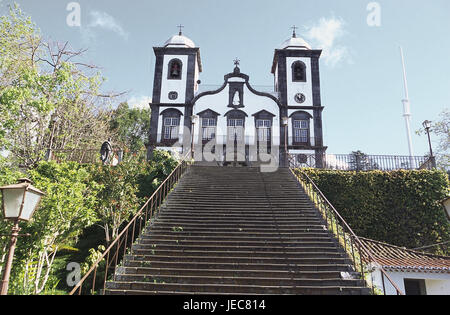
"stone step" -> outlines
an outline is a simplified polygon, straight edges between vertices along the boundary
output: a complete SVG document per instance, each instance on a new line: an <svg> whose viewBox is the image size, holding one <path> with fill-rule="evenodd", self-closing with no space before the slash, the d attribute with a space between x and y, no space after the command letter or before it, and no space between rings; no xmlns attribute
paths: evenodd
<svg viewBox="0 0 450 315"><path fill-rule="evenodd" d="M131 267L120 267L119 274L127 274L165 276L179 276L188 275L192 276L223 277L252 277L289 279L293 278L302 279L320 279L341 278L341 271L301 271L267 270L247 270L225 269L188 269L184 268L180 269L168 268Z"/></svg>
<svg viewBox="0 0 450 315"><path fill-rule="evenodd" d="M213 270L222 269L244 271L248 270L265 271L288 271L292 272L323 271L331 271L348 272L352 271L351 265L345 263L319 264L315 263L311 264L285 264L287 263L279 264L243 263L237 264L238 263L212 262L187 262L165 261L141 261L133 259L132 261L127 259L123 262L125 267L146 267L151 268L180 269L196 269Z"/></svg>
<svg viewBox="0 0 450 315"><path fill-rule="evenodd" d="M141 249L159 250L176 251L181 251L185 250L190 251L208 251L213 252L219 249L226 251L232 252L237 251L243 251L270 252L297 253L310 252L328 252L332 253L337 252L341 252L340 249L335 246L332 246L328 244L312 246L269 246L265 245L261 246L231 246L223 245L219 247L208 245L203 245L167 244L158 244L149 242L151 243L145 244L135 243L132 248Z"/></svg>
<svg viewBox="0 0 450 315"><path fill-rule="evenodd" d="M261 173L258 168L234 167L196 167L191 168L180 181L159 210L158 215L149 222L116 272L114 281L107 283L106 294L244 294L248 295L279 294L369 294L364 282L355 276L350 259L340 246L332 233L326 229L323 217L288 169L281 169L273 173Z"/></svg>
<svg viewBox="0 0 450 315"><path fill-rule="evenodd" d="M171 275L167 276L157 275L127 274L121 274L116 276L115 281L121 282L165 284L166 283L171 284L175 283L180 284L195 284L199 285L208 284L218 284L235 285L239 286L244 285L271 286L275 284L278 286L292 286L296 287L301 286L313 286L317 287L330 286L339 286L346 287L363 286L363 280L353 279L330 278L320 279L296 278L292 274L290 278L276 278L254 277L244 276L246 277L232 276L199 276L185 275L181 276Z"/></svg>
<svg viewBox="0 0 450 315"><path fill-rule="evenodd" d="M331 252L316 252L312 251L308 252L290 252L288 253L280 251L276 252L272 251L245 251L233 250L223 251L213 250L209 251L191 250L164 250L156 248L151 248L147 247L145 248L133 247L132 251L132 255L140 255L149 256L153 255L158 256L200 256L205 257L209 256L218 257L240 258L253 257L269 258L273 257L282 258L292 258L296 259L311 258L343 258L345 257L343 253L337 251Z"/></svg>
<svg viewBox="0 0 450 315"><path fill-rule="evenodd" d="M220 263L249 264L273 264L271 265L282 264L294 265L301 264L340 264L351 263L347 257L307 257L295 258L286 256L278 257L259 257L255 256L247 257L213 256L212 255L204 256L162 256L150 254L151 255L146 255L147 253L151 253L151 251L144 251L145 255L139 252L143 252L138 250L130 255L125 255L125 260L131 260L131 259L143 261L148 261L152 263L157 262L170 262L199 263Z"/></svg>
<svg viewBox="0 0 450 315"><path fill-rule="evenodd" d="M332 286L316 287L318 286L302 287L282 286L276 285L268 286L246 285L208 284L185 284L171 283L164 284L156 283L134 282L109 282L107 285L108 294L114 294L117 290L121 290L123 294L165 294L171 292L181 294L188 292L199 294L218 292L222 294L274 294L279 295L283 294L296 295L305 294L332 295L356 295L369 294L369 290L361 290L361 287L339 286Z"/></svg>

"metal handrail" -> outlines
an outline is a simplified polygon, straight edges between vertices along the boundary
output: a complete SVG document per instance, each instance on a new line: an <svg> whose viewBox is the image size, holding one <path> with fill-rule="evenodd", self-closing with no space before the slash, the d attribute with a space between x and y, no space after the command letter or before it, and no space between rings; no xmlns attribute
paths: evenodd
<svg viewBox="0 0 450 315"><path fill-rule="evenodd" d="M108 272L111 267L114 280L115 278L115 273L118 263L120 254L124 258L126 253L134 243L135 239L142 231L148 221L157 214L165 198L170 192L175 185L191 164L188 160L191 154L190 150L181 160L175 168L159 186L153 194L137 212L127 225L123 229L115 239L102 254L88 271L73 288L69 295L74 295L78 290L78 295L82 295L82 287L89 277L92 276L92 287L89 293L95 294L96 281L97 271L101 262L106 258L105 270L105 274L103 278L103 294L105 293L106 283L108 280Z"/></svg>
<svg viewBox="0 0 450 315"><path fill-rule="evenodd" d="M389 281L396 291L397 295L404 295L402 292L391 278L377 261L372 253L358 237L343 218L310 177L301 169L296 169L307 179L308 183L305 182L296 174L294 169L290 168L292 173L304 188L314 204L318 205L319 211L321 211L325 217L327 224L330 224L332 232L337 234L339 244L342 236L344 250L348 253L353 263L354 270L358 273L357 261L356 257L359 253L359 261L362 279L365 279L364 262L361 253L372 262L376 264L382 275L383 293L386 294L384 283L384 277ZM375 286L372 279L371 283L372 293L375 293ZM349 238L350 242L348 250L347 249L347 238ZM338 226L338 221L340 222L340 226ZM355 247L356 247L358 252L356 252ZM335 226L333 228L333 222Z"/></svg>

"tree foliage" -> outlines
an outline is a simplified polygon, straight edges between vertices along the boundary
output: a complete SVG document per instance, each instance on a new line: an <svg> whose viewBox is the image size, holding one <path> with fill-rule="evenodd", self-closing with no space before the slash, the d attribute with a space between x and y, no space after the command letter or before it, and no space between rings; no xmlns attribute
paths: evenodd
<svg viewBox="0 0 450 315"><path fill-rule="evenodd" d="M97 67L83 62L84 50L74 50L66 43L44 41L37 28L21 11L18 6L10 8L9 14L0 18L0 102L0 147L9 150L18 163L27 168L34 166L45 157L48 149L61 149L70 150L97 147L109 134L108 122L110 112L107 107L111 95L102 95L99 90L104 80L101 76Z"/></svg>
<svg viewBox="0 0 450 315"><path fill-rule="evenodd" d="M119 104L117 109L113 111L110 123L110 128L114 131L118 138L116 142L124 149L128 149L132 152L136 152L147 146L148 140L149 140L150 124L150 109L129 108L128 104L126 102Z"/></svg>

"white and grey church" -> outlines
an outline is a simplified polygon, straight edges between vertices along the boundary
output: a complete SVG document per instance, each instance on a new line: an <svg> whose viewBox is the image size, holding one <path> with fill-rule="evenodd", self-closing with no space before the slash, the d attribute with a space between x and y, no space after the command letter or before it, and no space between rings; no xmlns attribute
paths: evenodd
<svg viewBox="0 0 450 315"><path fill-rule="evenodd" d="M181 154L192 154L196 161L204 161L225 165L231 163L239 163L252 166L267 163L274 165L285 165L292 156L302 159L307 156L316 156L319 165L326 148L323 143L322 120L323 107L321 103L320 89L319 60L322 51L313 49L306 41L296 36L295 27L292 37L283 42L279 48L275 49L271 71L274 76L274 89L272 93L258 91L251 86L249 76L241 72L237 59L233 71L225 75L223 85L217 89L208 91L199 91L202 64L199 47L181 32L169 38L162 47L153 47L156 58L151 109L151 125L148 155L155 149L175 150Z"/></svg>

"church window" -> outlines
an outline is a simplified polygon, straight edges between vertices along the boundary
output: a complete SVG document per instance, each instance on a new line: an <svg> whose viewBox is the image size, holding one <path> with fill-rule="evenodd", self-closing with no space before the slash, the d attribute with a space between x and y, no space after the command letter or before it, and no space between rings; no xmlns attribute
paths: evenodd
<svg viewBox="0 0 450 315"><path fill-rule="evenodd" d="M271 120L262 119L258 119L257 118L256 123L258 142L262 142L265 141L269 142L271 138L271 124L272 124Z"/></svg>
<svg viewBox="0 0 450 315"><path fill-rule="evenodd" d="M306 82L306 66L304 63L300 61L297 61L292 64L292 81L295 82Z"/></svg>
<svg viewBox="0 0 450 315"><path fill-rule="evenodd" d="M214 139L216 135L217 118L202 118L202 140L206 140L206 141Z"/></svg>
<svg viewBox="0 0 450 315"><path fill-rule="evenodd" d="M244 119L235 119L232 118L228 119L228 130L229 140L234 141L239 141L243 140L244 130Z"/></svg>
<svg viewBox="0 0 450 315"><path fill-rule="evenodd" d="M309 142L309 135L308 137L309 131L309 120L294 120L293 123L293 127L294 143L299 144L308 144Z"/></svg>
<svg viewBox="0 0 450 315"><path fill-rule="evenodd" d="M178 117L165 117L164 119L163 130L164 138L165 140L169 140L178 139L179 133L179 121L180 121Z"/></svg>
<svg viewBox="0 0 450 315"><path fill-rule="evenodd" d="M178 59L173 59L169 62L168 69L168 79L175 80L181 80L182 76L182 62Z"/></svg>

